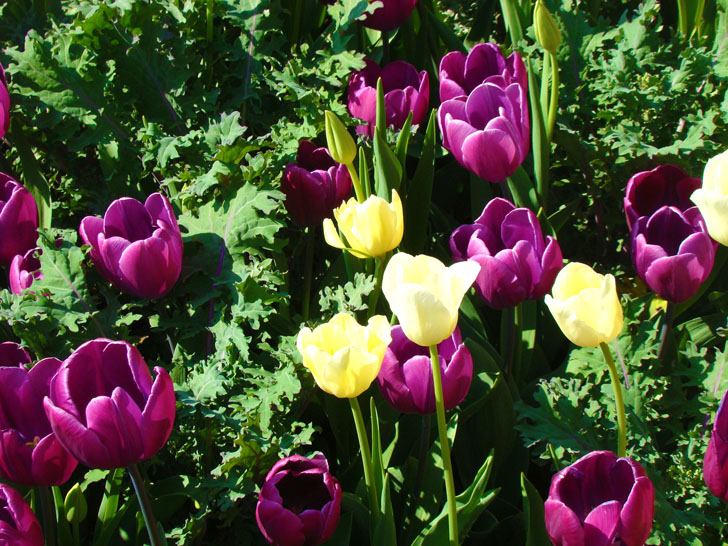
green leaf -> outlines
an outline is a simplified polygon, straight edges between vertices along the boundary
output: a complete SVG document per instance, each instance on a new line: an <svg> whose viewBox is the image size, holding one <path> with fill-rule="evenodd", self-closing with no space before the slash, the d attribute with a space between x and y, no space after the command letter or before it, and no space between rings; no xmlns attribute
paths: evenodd
<svg viewBox="0 0 728 546"><path fill-rule="evenodd" d="M409 184L404 207L405 224L404 247L413 254L419 254L424 250L428 235L427 227L430 210L430 206L434 176L435 155L436 147L436 113L433 108L430 114L420 159L412 179Z"/></svg>
<svg viewBox="0 0 728 546"><path fill-rule="evenodd" d="M15 116L11 120L11 130L8 136L19 153L22 166L24 185L33 196L37 205L39 217L39 227L46 230L50 229L52 217L52 200L48 183L42 171L34 152L31 148L23 132L22 123Z"/></svg>
<svg viewBox="0 0 728 546"><path fill-rule="evenodd" d="M225 394L226 390L224 385L225 381L225 377L220 373L218 364L214 363L205 367L201 373L193 373L187 376L187 384L193 395L196 400L208 402L214 400L219 396Z"/></svg>
<svg viewBox="0 0 728 546"><path fill-rule="evenodd" d="M521 486L525 519L527 523L527 535L526 546L550 546L551 542L546 531L545 524L544 502L536 489L529 481L523 473L521 473Z"/></svg>
<svg viewBox="0 0 728 546"><path fill-rule="evenodd" d="M118 468L108 473L105 485L104 494L99 509L97 520L94 529L94 537L93 542L94 546L105 546L110 543L111 539L117 528L129 504L125 503L124 508L119 511L120 498L123 480L126 470L125 468Z"/></svg>
<svg viewBox="0 0 728 546"><path fill-rule="evenodd" d="M396 156L389 147L384 136L385 133L377 127L374 132L373 147L374 151L373 160L374 168L375 190L376 195L390 202L393 189L399 190L402 174L402 168Z"/></svg>
<svg viewBox="0 0 728 546"><path fill-rule="evenodd" d="M389 475L385 475L381 494L380 507L381 513L376 527L372 536L372 544L387 546L396 546L397 542L397 531L394 519L394 515L390 495L390 480Z"/></svg>
<svg viewBox="0 0 728 546"><path fill-rule="evenodd" d="M395 154L397 157L400 164L404 167L406 164L407 151L409 142L411 135L411 129L413 114L413 112L410 112L407 117L403 126L399 134L395 148Z"/></svg>

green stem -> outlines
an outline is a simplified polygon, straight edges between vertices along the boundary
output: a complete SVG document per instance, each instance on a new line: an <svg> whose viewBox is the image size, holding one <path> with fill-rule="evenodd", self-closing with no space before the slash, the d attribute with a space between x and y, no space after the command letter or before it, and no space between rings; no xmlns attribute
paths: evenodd
<svg viewBox="0 0 728 546"><path fill-rule="evenodd" d="M674 302L668 302L662 324L660 335L660 340L657 357L659 363L663 360L664 355L668 342L674 321L676 307Z"/></svg>
<svg viewBox="0 0 728 546"><path fill-rule="evenodd" d="M551 62L551 56L547 51L543 57L541 78L540 95L540 101L541 109L545 116L548 111L549 83Z"/></svg>
<svg viewBox="0 0 728 546"><path fill-rule="evenodd" d="M555 54L550 53L552 69L552 82L550 102L548 110L547 137L547 141L549 144L552 140L558 108L559 85L560 85L558 60Z"/></svg>
<svg viewBox="0 0 728 546"><path fill-rule="evenodd" d="M618 449L617 454L620 458L626 456L626 420L624 403L622 393L621 384L616 367L610 351L606 343L602 342L600 346L605 358L609 371L615 396L616 409L617 413L618 439Z"/></svg>
<svg viewBox="0 0 728 546"><path fill-rule="evenodd" d="M517 45L523 38L523 34L517 7L515 0L500 0L501 9L506 26L511 38L512 46L515 49Z"/></svg>
<svg viewBox="0 0 728 546"><path fill-rule="evenodd" d="M503 322L501 327L502 337L502 344L501 351L504 364L504 372L505 378L509 383L513 375L514 359L516 335L515 312L515 307L509 307L502 310L501 319Z"/></svg>
<svg viewBox="0 0 728 546"><path fill-rule="evenodd" d="M69 539L72 539L75 546L80 546L80 537L78 529L78 517L74 523L74 534L72 535L67 519L64 500L59 486L52 486L51 490L55 507L55 515L57 524L58 536L58 540L60 544L65 545L69 544Z"/></svg>
<svg viewBox="0 0 728 546"><path fill-rule="evenodd" d="M293 15L293 19L292 44L297 45L300 37L301 19L303 4L303 0L294 0L295 2Z"/></svg>
<svg viewBox="0 0 728 546"><path fill-rule="evenodd" d="M548 187L550 144L547 139L546 129L537 89L537 78L530 59L527 59L526 63L528 71L529 83L529 95L532 118L532 136L534 167L534 172L536 180L536 189L540 203L546 214L548 209Z"/></svg>
<svg viewBox="0 0 728 546"><path fill-rule="evenodd" d="M378 521L380 513L379 504L376 493L373 478L373 473L371 453L367 434L360 406L356 397L349 398L361 451L365 482L368 491L369 499L370 516L375 522Z"/></svg>
<svg viewBox="0 0 728 546"><path fill-rule="evenodd" d="M346 165L349 173L354 187L356 199L361 204L367 197L364 193L357 173L352 163Z"/></svg>
<svg viewBox="0 0 728 546"><path fill-rule="evenodd" d="M55 527L56 523L53 516L52 501L51 493L49 487L45 486L37 486L36 490L40 506L41 517L46 546L56 546L55 531Z"/></svg>
<svg viewBox="0 0 728 546"><path fill-rule="evenodd" d="M166 545L166 540L160 532L160 528L152 511L151 504L144 485L143 479L137 465L132 463L127 469L137 496L142 514L151 542L151 546L161 546Z"/></svg>
<svg viewBox="0 0 728 546"><path fill-rule="evenodd" d="M447 426L445 416L444 399L440 368L437 345L430 345L431 363L435 396L438 428L447 498L448 516L449 542L450 546L459 546L458 533L458 525L456 500L453 471L451 462L449 441L447 437Z"/></svg>
<svg viewBox="0 0 728 546"><path fill-rule="evenodd" d="M376 308L382 289L382 279L387 259L387 254L383 255L383 256L376 258L375 272L376 282L373 292L370 294L368 304L368 318L370 318L376 314Z"/></svg>
<svg viewBox="0 0 728 546"><path fill-rule="evenodd" d="M316 234L316 225L307 228L305 253L304 290L302 308L302 315L304 321L308 320L310 307L311 289L313 266L314 243Z"/></svg>
<svg viewBox="0 0 728 546"><path fill-rule="evenodd" d="M679 32L683 34L683 36L687 36L687 30L688 20L687 7L686 0L678 0L678 11L679 17L678 28Z"/></svg>

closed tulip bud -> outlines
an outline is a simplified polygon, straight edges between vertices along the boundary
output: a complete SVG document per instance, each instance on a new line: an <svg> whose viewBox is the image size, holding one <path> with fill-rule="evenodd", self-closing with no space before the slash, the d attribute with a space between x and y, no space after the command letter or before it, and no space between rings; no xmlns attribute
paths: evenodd
<svg viewBox="0 0 728 546"><path fill-rule="evenodd" d="M548 236L544 239L539 222L535 214L527 208L517 208L510 202L501 198L495 198L488 203L475 223L458 227L450 237L450 246L454 261L470 260L480 264L481 269L475 284L476 292L491 306L498 309L515 306L527 299L539 299L549 291L558 272L563 266L562 252L555 238Z"/></svg>
<svg viewBox="0 0 728 546"><path fill-rule="evenodd" d="M571 262L558 273L553 286L552 295L545 295L545 302L563 333L572 343L584 347L595 347L614 340L621 330L623 323L623 314L616 288L615 278L610 274L605 276L597 273L587 265L575 262Z"/></svg>
<svg viewBox="0 0 728 546"><path fill-rule="evenodd" d="M357 154L357 147L354 140L340 119L332 112L327 110L325 113L325 129L327 141L327 146L331 155L336 162L346 165L352 164Z"/></svg>
<svg viewBox="0 0 728 546"><path fill-rule="evenodd" d="M76 522L80 522L84 520L87 514L87 504L79 483L76 483L69 491L66 496L64 503L67 521L72 524Z"/></svg>
<svg viewBox="0 0 728 546"><path fill-rule="evenodd" d="M704 480L711 493L720 499L728 501L728 405L726 401L728 397L728 390L722 397L714 422L708 446L704 456L703 469Z"/></svg>
<svg viewBox="0 0 728 546"><path fill-rule="evenodd" d="M430 353L428 349L413 342L407 338L400 326L393 326L392 331L392 340L385 354L382 367L377 377L378 384L383 397L392 407L404 413L434 414L436 410L434 387ZM470 352L462 342L460 331L457 327L451 336L438 344L438 352L445 410L449 410L461 403L467 394L472 380L473 362Z"/></svg>
<svg viewBox="0 0 728 546"><path fill-rule="evenodd" d="M297 347L303 358L303 365L310 370L317 384L322 390L339 398L354 398L369 388L379 372L386 349L391 340L389 323L386 317L379 315L370 318L367 326L360 326L353 316L345 313L339 313L328 322L319 326L312 331L308 328L302 328L297 338Z"/></svg>
<svg viewBox="0 0 728 546"><path fill-rule="evenodd" d="M323 454L317 453L311 458L295 455L280 460L270 470L260 491L256 508L256 518L260 531L268 542L276 546L315 546L329 539L336 529L339 520L342 495L341 487L337 479L330 474L328 463Z"/></svg>
<svg viewBox="0 0 728 546"><path fill-rule="evenodd" d="M45 546L45 541L40 524L32 510L17 491L8 485L0 484L0 512L2 516L0 520L0 539L3 545L12 546Z"/></svg>
<svg viewBox="0 0 728 546"><path fill-rule="evenodd" d="M9 117L10 104L10 100L4 68L0 64L0 138L2 138L7 132L9 128L10 116Z"/></svg>
<svg viewBox="0 0 728 546"><path fill-rule="evenodd" d="M420 345L426 347L438 344L450 336L457 326L459 308L465 294L475 280L481 268L477 263L468 261L457 263L448 267L435 258L424 255L412 256L405 253L398 253L391 258L383 274L382 289L392 311L396 315L407 338Z"/></svg>
<svg viewBox="0 0 728 546"><path fill-rule="evenodd" d="M159 366L154 369L157 375L154 380L139 350L127 342L96 339L83 344L64 361L50 383L50 394L44 400L44 407L54 432L60 441L77 459L90 468L109 469L129 466L156 454L166 443L174 423L176 402L173 383L167 371Z"/></svg>
<svg viewBox="0 0 728 546"><path fill-rule="evenodd" d="M36 246L39 219L37 206L33 197L27 189L8 175L0 173L0 265L8 266L16 255L23 255L30 249Z"/></svg>
<svg viewBox="0 0 728 546"><path fill-rule="evenodd" d="M418 0L378 0L382 5L373 12L367 14L361 22L362 25L380 31L387 31L395 29L402 25L408 19Z"/></svg>
<svg viewBox="0 0 728 546"><path fill-rule="evenodd" d="M333 212L343 239L337 231L331 219L325 219L323 225L324 234L326 242L333 247L345 250L360 258L379 257L396 248L402 240L404 227L402 203L397 192L393 190L391 204L379 197L372 195L362 203L358 203L355 198L350 198Z"/></svg>
<svg viewBox="0 0 728 546"><path fill-rule="evenodd" d="M698 207L706 223L710 236L721 244L728 246L728 150L710 159L705 166L703 177L702 187L693 192L691 199Z"/></svg>
<svg viewBox="0 0 728 546"><path fill-rule="evenodd" d="M119 289L141 298L152 299L160 298L172 289L181 272L183 249L181 233L171 205L166 197L159 193L154 193L147 198L144 204L132 198L120 198L111 204L103 217L86 217L82 220L79 231L84 242L91 246L90 256L100 274Z"/></svg>
<svg viewBox="0 0 728 546"><path fill-rule="evenodd" d="M36 247L27 251L24 255L18 255L14 257L10 265L8 274L10 291L15 294L22 294L24 290L30 287L35 279L42 279L43 275L40 269L41 265L40 260L35 256L43 251Z"/></svg>
<svg viewBox="0 0 728 546"><path fill-rule="evenodd" d="M541 0L537 0L534 10L533 16L535 33L537 42L548 52L553 53L557 50L561 42L561 33L558 25L553 16L546 7Z"/></svg>
<svg viewBox="0 0 728 546"><path fill-rule="evenodd" d="M654 515L654 487L640 464L627 457L617 458L614 453L607 451L593 451L554 475L545 505L545 520L547 532L554 546L573 546L610 545L643 546L650 534Z"/></svg>

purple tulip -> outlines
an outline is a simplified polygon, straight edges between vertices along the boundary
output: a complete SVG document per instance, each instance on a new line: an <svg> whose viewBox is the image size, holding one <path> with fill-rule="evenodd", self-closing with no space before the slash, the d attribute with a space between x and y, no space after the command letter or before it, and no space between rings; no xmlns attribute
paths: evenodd
<svg viewBox="0 0 728 546"><path fill-rule="evenodd" d="M33 197L27 189L8 175L0 173L0 265L9 265L15 256L24 254L30 249L36 246L37 232L39 221L37 205Z"/></svg>
<svg viewBox="0 0 728 546"><path fill-rule="evenodd" d="M374 62L367 59L365 68L352 74L348 86L348 110L352 116L364 120L368 125L358 125L357 132L373 137L376 120L377 84L378 79L382 78L386 115L386 126L392 126L398 130L402 128L410 112L413 112L412 125L420 125L426 117L429 100L429 78L426 71L417 72L415 66L403 61L394 61L382 68Z"/></svg>
<svg viewBox="0 0 728 546"><path fill-rule="evenodd" d="M554 237L548 236L544 239L538 219L533 212L526 208L517 208L510 202L501 198L495 198L488 203L475 223L458 227L450 236L450 247L454 261L472 260L481 264L481 271L474 285L477 293L491 306L497 309L515 306L525 300L541 298L550 290L557 274L563 266L563 259L559 244Z"/></svg>
<svg viewBox="0 0 728 546"><path fill-rule="evenodd" d="M42 279L43 275L40 269L41 265L39 258L35 256L43 251L36 247L27 251L24 255L18 255L14 257L10 265L9 272L9 281L10 291L15 294L22 294L24 290L30 287L35 279Z"/></svg>
<svg viewBox="0 0 728 546"><path fill-rule="evenodd" d="M526 87L515 81L509 84L503 76L492 76L476 87L469 95L444 101L438 109L438 120L443 140L443 146L453 154L460 164L484 180L496 183L503 182L516 171L525 158L529 148L530 126L528 114Z"/></svg>
<svg viewBox="0 0 728 546"><path fill-rule="evenodd" d="M27 351L14 342L4 342L0 344L0 366L16 367L31 363L31 358Z"/></svg>
<svg viewBox="0 0 728 546"><path fill-rule="evenodd" d="M290 162L285 169L281 182L281 187L286 196L285 207L295 222L302 226L312 226L321 224L325 218L331 217L333 209L339 206L352 191L352 182L347 167L334 161L326 147L320 147L308 140L300 140L295 164Z"/></svg>
<svg viewBox="0 0 728 546"><path fill-rule="evenodd" d="M4 69L0 63L0 138L4 137L9 128L10 120L10 97L7 85L7 82Z"/></svg>
<svg viewBox="0 0 728 546"><path fill-rule="evenodd" d="M361 22L362 25L375 30L386 31L392 30L399 27L406 21L416 5L417 0L379 0L383 5L375 10L373 13L367 14Z"/></svg>
<svg viewBox="0 0 728 546"><path fill-rule="evenodd" d="M61 365L61 361L55 358L46 358L39 361L28 371L22 362L17 365L4 365L0 367L0 477L27 486L44 486L59 485L66 482L77 465L76 459L66 451L53 433L49 422L43 410L43 399L48 394L51 380Z"/></svg>
<svg viewBox="0 0 728 546"><path fill-rule="evenodd" d="M167 371L159 366L154 368L157 375L154 381L147 365L138 350L128 342L97 339L83 344L64 361L50 384L50 395L44 399L44 406L54 432L63 445L80 461L91 468L108 469L128 466L151 457L163 447L169 436L175 419L175 395L172 381Z"/></svg>
<svg viewBox="0 0 728 546"><path fill-rule="evenodd" d="M728 391L726 391L722 398L716 415L707 449L705 453L703 465L703 475L705 483L712 494L728 502L728 408L725 403L728 398Z"/></svg>
<svg viewBox="0 0 728 546"><path fill-rule="evenodd" d="M0 544L8 546L44 546L45 542L40 524L30 507L16 490L5 484L0 484Z"/></svg>
<svg viewBox="0 0 728 546"><path fill-rule="evenodd" d="M528 81L526 69L521 57L517 52L513 52L508 58L504 58L499 46L493 43L481 43L474 46L467 56L459 51L451 52L442 58L439 67L439 77L440 83L439 92L441 102L460 97L466 97L471 94L474 89L494 76L500 77L505 84L517 83L526 90Z"/></svg>
<svg viewBox="0 0 728 546"><path fill-rule="evenodd" d="M629 458L617 458L614 453L607 451L593 451L554 475L545 505L545 519L547 531L554 546L642 546L649 536L654 514L654 488L641 465Z"/></svg>
<svg viewBox="0 0 728 546"><path fill-rule="evenodd" d="M387 350L377 379L382 396L393 407L403 413L433 414L436 410L432 370L429 349L413 342L406 337L400 326L394 326L391 331L392 340ZM472 380L473 368L472 356L467 348L462 342L460 331L457 327L451 336L438 344L438 352L442 383L445 410L449 410L460 404L467 394Z"/></svg>
<svg viewBox="0 0 728 546"><path fill-rule="evenodd" d="M313 546L325 541L333 535L339 520L342 491L338 480L329 473L328 463L323 454L318 453L311 458L295 455L280 460L270 470L260 491L256 511L256 517L260 531L268 542L277 546Z"/></svg>
<svg viewBox="0 0 728 546"><path fill-rule="evenodd" d="M148 197L143 205L134 198L120 198L110 204L103 218L95 217L85 217L80 224L80 234L85 243L91 246L90 255L97 269L102 276L121 290L142 298L155 299L162 297L172 289L181 271L183 248L180 230L170 203L166 197L159 193L154 193Z"/></svg>
<svg viewBox="0 0 728 546"><path fill-rule="evenodd" d="M701 178L689 177L678 165L667 164L659 166L649 171L640 172L631 177L627 184L624 201L624 209L630 231L640 216L650 216L663 206L672 206L684 212L695 205L691 202L690 197L694 190L701 186Z"/></svg>
<svg viewBox="0 0 728 546"><path fill-rule="evenodd" d="M717 245L708 234L706 225L698 209L694 206L683 212L672 206L663 206L650 216L641 216L632 229L632 260L639 275L653 291L668 301L679 303L686 301L696 294L699 287L707 278L712 270Z"/></svg>

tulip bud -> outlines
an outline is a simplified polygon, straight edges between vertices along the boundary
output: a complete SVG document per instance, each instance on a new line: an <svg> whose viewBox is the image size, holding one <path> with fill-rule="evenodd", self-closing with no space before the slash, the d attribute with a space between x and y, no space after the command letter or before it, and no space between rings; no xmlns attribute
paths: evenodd
<svg viewBox="0 0 728 546"><path fill-rule="evenodd" d="M77 522L79 523L85 519L87 512L87 503L79 483L76 483L69 491L66 496L64 503L67 521L71 524Z"/></svg>
<svg viewBox="0 0 728 546"><path fill-rule="evenodd" d="M535 7L533 16L535 33L537 42L548 52L553 53L556 51L561 41L561 32L555 19L546 7L541 0L537 0Z"/></svg>
<svg viewBox="0 0 728 546"><path fill-rule="evenodd" d="M357 154L357 147L353 139L340 119L332 112L327 110L325 113L325 128L328 148L334 161L347 165L352 164Z"/></svg>

